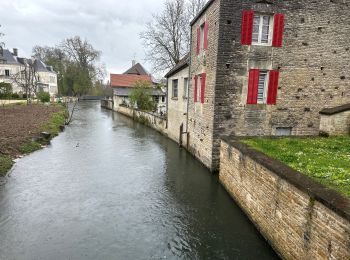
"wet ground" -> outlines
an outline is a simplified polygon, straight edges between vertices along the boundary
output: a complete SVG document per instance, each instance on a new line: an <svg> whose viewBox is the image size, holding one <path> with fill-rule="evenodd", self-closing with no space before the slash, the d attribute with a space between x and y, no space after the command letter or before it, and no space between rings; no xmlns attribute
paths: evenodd
<svg viewBox="0 0 350 260"><path fill-rule="evenodd" d="M98 102L86 102L80 104L73 123L46 148L22 159L15 165L9 176L0 187L0 259L165 259L277 259L276 255L243 213L234 203L213 175L189 154L164 136L119 114L101 109Z"/></svg>

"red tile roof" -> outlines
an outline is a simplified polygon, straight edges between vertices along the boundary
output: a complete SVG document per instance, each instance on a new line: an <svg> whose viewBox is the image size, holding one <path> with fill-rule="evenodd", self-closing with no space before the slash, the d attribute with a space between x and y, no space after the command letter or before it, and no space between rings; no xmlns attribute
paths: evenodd
<svg viewBox="0 0 350 260"><path fill-rule="evenodd" d="M114 87L133 87L133 86L136 81L143 80L148 82L152 84L153 83L152 80L151 76L145 75L138 75L120 74L111 74L110 77L111 86Z"/></svg>

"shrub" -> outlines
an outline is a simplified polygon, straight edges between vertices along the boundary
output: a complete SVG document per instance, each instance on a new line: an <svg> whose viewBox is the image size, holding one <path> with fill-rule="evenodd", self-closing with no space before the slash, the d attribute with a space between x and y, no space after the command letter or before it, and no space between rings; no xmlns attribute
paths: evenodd
<svg viewBox="0 0 350 260"><path fill-rule="evenodd" d="M45 92L41 91L43 92L39 92L37 95L38 99L43 103L50 102L50 97L49 93Z"/></svg>
<svg viewBox="0 0 350 260"><path fill-rule="evenodd" d="M20 98L19 94L15 93L14 92L11 96L12 99L19 99Z"/></svg>
<svg viewBox="0 0 350 260"><path fill-rule="evenodd" d="M8 99L11 98L12 90L12 85L8 83L1 82L0 85L0 98Z"/></svg>
<svg viewBox="0 0 350 260"><path fill-rule="evenodd" d="M152 90L152 85L146 81L137 81L135 84L133 89L130 95L130 100L133 106L137 106L138 109L146 111L152 111L156 109L156 104L152 99L150 93Z"/></svg>

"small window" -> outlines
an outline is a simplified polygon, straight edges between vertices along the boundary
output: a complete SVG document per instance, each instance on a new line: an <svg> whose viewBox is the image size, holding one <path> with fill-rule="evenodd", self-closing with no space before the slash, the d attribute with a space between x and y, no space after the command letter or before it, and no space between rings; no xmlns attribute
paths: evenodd
<svg viewBox="0 0 350 260"><path fill-rule="evenodd" d="M271 32L272 16L266 15L255 14L254 16L253 25L253 31L252 40L253 44L270 45L271 45Z"/></svg>
<svg viewBox="0 0 350 260"><path fill-rule="evenodd" d="M198 80L197 95L197 100L199 103L201 99L202 83L202 74L201 74L199 75L198 76Z"/></svg>
<svg viewBox="0 0 350 260"><path fill-rule="evenodd" d="M165 96L161 96L163 97L161 99L163 104L165 101Z"/></svg>
<svg viewBox="0 0 350 260"><path fill-rule="evenodd" d="M173 80L172 83L172 96L173 98L177 98L178 96L178 80L176 79L177 80Z"/></svg>
<svg viewBox="0 0 350 260"><path fill-rule="evenodd" d="M10 70L5 70L5 76L8 77L10 76Z"/></svg>
<svg viewBox="0 0 350 260"><path fill-rule="evenodd" d="M267 88L268 76L268 72L266 71L260 71L259 77L258 92L257 102L258 104L262 104L266 103Z"/></svg>
<svg viewBox="0 0 350 260"><path fill-rule="evenodd" d="M159 103L159 96L154 96L154 101L157 103Z"/></svg>
<svg viewBox="0 0 350 260"><path fill-rule="evenodd" d="M204 40L205 36L204 37L205 33L205 23L203 23L200 27L200 50L201 52L204 51L204 42L205 38Z"/></svg>
<svg viewBox="0 0 350 260"><path fill-rule="evenodd" d="M292 128L290 127L277 127L276 130L276 135L279 136L290 136L292 133Z"/></svg>
<svg viewBox="0 0 350 260"><path fill-rule="evenodd" d="M188 90L188 86L189 82L188 78L184 78L184 86L183 93L183 97L185 98L189 97L187 96Z"/></svg>

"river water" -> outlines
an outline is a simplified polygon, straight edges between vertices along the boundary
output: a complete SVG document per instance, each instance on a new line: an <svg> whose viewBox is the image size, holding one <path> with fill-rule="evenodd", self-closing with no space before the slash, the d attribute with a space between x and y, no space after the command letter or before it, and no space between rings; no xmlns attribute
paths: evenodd
<svg viewBox="0 0 350 260"><path fill-rule="evenodd" d="M47 259L222 259L277 259L276 255L254 227L225 191L214 176L188 153L160 134L117 113L101 109L98 102L81 102L73 122L66 130L53 140L50 146L20 160L0 186L0 259L32 260Z"/></svg>

